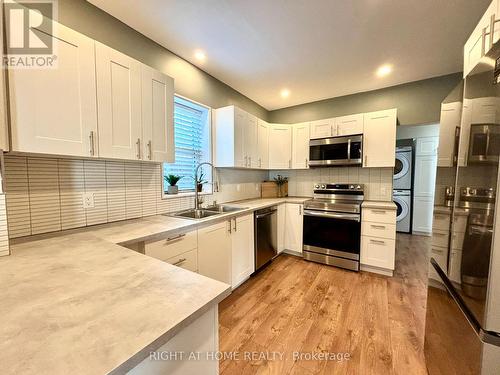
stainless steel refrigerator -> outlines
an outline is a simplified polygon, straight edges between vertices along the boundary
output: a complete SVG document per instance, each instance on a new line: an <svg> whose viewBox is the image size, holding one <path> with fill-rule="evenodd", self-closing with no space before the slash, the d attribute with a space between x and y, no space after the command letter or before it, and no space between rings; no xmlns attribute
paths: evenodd
<svg viewBox="0 0 500 375"><path fill-rule="evenodd" d="M463 103L457 148L456 166L450 168L447 173L452 175L454 196L446 198L451 202L448 206L435 207L435 218L438 208L442 222L446 222L446 210L449 210L449 229L439 232L439 242L448 238L447 249L441 252L442 257L437 257L438 251L431 252L426 320L425 345L425 356L429 374L479 374L483 375L500 374L500 218L498 170L500 149L500 43L497 43L464 81Z"/></svg>

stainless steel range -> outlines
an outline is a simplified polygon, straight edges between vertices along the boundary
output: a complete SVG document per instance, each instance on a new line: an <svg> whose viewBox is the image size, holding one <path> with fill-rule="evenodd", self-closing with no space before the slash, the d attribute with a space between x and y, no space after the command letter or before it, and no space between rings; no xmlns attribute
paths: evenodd
<svg viewBox="0 0 500 375"><path fill-rule="evenodd" d="M314 198L304 203L303 244L303 253L304 259L351 270L359 271L361 232L361 207L364 197L364 185L355 185L349 184L319 183L314 185Z"/></svg>

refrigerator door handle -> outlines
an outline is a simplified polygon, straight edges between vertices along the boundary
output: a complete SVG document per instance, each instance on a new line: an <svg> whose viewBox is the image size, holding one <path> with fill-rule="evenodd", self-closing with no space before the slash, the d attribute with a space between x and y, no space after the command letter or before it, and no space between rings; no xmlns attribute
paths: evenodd
<svg viewBox="0 0 500 375"><path fill-rule="evenodd" d="M439 276L443 284L450 295L464 315L467 320L478 336L483 343L487 343L496 346L500 346L500 333L489 331L484 330L473 314L471 312L465 303L462 298L456 291L448 278L444 272L433 257L430 261L433 267Z"/></svg>

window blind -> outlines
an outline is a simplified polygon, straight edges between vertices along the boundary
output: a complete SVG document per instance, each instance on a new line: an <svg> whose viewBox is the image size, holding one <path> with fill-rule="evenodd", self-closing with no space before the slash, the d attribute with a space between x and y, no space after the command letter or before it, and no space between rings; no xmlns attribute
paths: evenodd
<svg viewBox="0 0 500 375"><path fill-rule="evenodd" d="M207 109L180 97L175 97L174 102L175 163L171 164L164 163L164 175L173 174L183 176L178 183L179 190L184 191L194 190L195 186L193 178L196 166L203 160L205 151L203 138L205 131ZM168 183L164 182L165 190L167 189Z"/></svg>

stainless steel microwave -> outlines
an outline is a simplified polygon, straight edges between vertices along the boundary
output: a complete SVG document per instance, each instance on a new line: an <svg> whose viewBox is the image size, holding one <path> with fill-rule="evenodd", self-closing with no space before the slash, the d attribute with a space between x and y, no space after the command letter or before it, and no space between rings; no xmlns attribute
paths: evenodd
<svg viewBox="0 0 500 375"><path fill-rule="evenodd" d="M310 140L309 147L309 167L320 166L362 165L362 151L363 135L353 135L351 136L344 136L318 139Z"/></svg>
<svg viewBox="0 0 500 375"><path fill-rule="evenodd" d="M500 125L496 124L471 124L468 163L483 163L487 164L491 163L496 164L499 162L500 146Z"/></svg>

